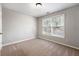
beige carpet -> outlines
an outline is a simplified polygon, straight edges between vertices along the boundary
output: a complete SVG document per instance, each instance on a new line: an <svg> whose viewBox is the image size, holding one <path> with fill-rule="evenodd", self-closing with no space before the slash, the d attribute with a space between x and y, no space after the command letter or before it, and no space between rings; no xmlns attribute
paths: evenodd
<svg viewBox="0 0 79 59"><path fill-rule="evenodd" d="M51 42L45 40L39 39L32 39L34 40L30 40L26 41L16 44L3 47L1 51L1 55L6 56L71 56L74 55L72 56L77 55L79 56L79 50L74 49L61 45Z"/></svg>

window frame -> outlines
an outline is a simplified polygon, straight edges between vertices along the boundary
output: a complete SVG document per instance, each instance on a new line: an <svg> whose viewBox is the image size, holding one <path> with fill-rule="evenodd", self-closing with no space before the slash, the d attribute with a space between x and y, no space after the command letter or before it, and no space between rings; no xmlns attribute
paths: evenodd
<svg viewBox="0 0 79 59"><path fill-rule="evenodd" d="M46 17L42 19L42 34L44 35L57 37L64 38L65 36L65 14L64 13L62 14L57 14L52 16ZM63 35L52 34L51 36L51 33L47 33L49 32L45 33L43 33L44 31L43 27L44 29L43 22L44 19L49 19L55 17L63 15L63 23L64 21L63 28L64 28Z"/></svg>

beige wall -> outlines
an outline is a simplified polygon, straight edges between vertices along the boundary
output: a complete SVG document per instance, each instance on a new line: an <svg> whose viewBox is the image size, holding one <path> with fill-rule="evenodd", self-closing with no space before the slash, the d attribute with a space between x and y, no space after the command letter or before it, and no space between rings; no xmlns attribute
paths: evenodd
<svg viewBox="0 0 79 59"><path fill-rule="evenodd" d="M2 44L4 45L10 43L15 42L26 39L26 40L36 38L36 18L33 18L35 17L25 15L18 12L16 12L14 11L3 7L2 10L3 14L2 15L3 20L2 24L3 28L2 27L3 31L3 37Z"/></svg>
<svg viewBox="0 0 79 59"><path fill-rule="evenodd" d="M2 33L2 7L0 3L0 33ZM2 34L0 34L0 50L2 46Z"/></svg>
<svg viewBox="0 0 79 59"><path fill-rule="evenodd" d="M38 38L40 38L48 40L55 41L55 42L63 44L74 47L79 48L79 5L73 7L63 10L64 11L60 11L50 14L52 15L45 16L38 18L38 29L37 27L38 31ZM41 28L42 24L41 26L42 22L42 19L46 17L50 17L56 14L60 14L63 13L65 14L65 38L56 37L52 36L47 36L42 34L42 26Z"/></svg>

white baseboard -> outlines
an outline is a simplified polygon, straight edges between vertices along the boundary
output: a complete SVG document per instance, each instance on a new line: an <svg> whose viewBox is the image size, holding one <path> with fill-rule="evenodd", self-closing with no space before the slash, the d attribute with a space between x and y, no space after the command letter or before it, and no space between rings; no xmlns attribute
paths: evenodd
<svg viewBox="0 0 79 59"><path fill-rule="evenodd" d="M79 50L79 47L77 47L66 44L55 41L49 39L41 38L39 39L43 39L46 40L57 43L58 44L66 46L72 48Z"/></svg>
<svg viewBox="0 0 79 59"><path fill-rule="evenodd" d="M6 46L18 43L29 40L34 39L35 39L35 37L31 37L31 38L20 40L15 42L11 42L6 44L3 44L2 47L5 46Z"/></svg>

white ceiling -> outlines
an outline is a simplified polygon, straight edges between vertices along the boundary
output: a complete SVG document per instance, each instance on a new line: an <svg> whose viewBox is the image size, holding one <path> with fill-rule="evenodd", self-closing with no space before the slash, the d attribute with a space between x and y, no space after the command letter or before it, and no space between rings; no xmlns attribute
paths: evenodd
<svg viewBox="0 0 79 59"><path fill-rule="evenodd" d="M40 7L36 7L35 3L6 3L2 4L3 6L3 7L14 10L15 11L26 14L26 15L30 15L36 17L38 17L46 15L47 13L51 13L57 11L67 8L71 7L75 5L77 5L77 3L42 3L42 6Z"/></svg>

